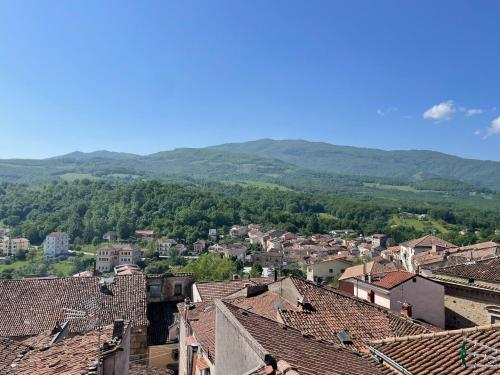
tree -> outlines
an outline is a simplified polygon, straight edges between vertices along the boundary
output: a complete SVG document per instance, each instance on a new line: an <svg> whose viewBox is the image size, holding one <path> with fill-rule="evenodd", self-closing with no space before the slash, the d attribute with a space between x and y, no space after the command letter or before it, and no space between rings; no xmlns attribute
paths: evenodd
<svg viewBox="0 0 500 375"><path fill-rule="evenodd" d="M249 276L253 278L260 277L262 276L263 270L262 266L258 264L254 264L251 269L249 273Z"/></svg>

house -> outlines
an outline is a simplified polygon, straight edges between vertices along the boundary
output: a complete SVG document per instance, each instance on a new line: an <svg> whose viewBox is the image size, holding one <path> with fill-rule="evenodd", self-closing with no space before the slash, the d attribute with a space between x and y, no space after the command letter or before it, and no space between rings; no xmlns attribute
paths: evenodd
<svg viewBox="0 0 500 375"><path fill-rule="evenodd" d="M249 233L250 229L246 226L235 225L233 226L232 226L229 233L231 237L241 237L245 236Z"/></svg>
<svg viewBox="0 0 500 375"><path fill-rule="evenodd" d="M226 297L250 286L257 286L270 284L275 281L273 278L261 277L257 278L252 278L220 281L208 282L197 282L192 285L192 302L208 302L225 297Z"/></svg>
<svg viewBox="0 0 500 375"><path fill-rule="evenodd" d="M500 323L488 325L465 329L447 331L429 334L411 335L404 337L390 337L372 341L368 347L370 354L380 363L385 366L394 374L425 374L430 375L453 374L474 375L481 374L498 374L500 366Z"/></svg>
<svg viewBox="0 0 500 375"><path fill-rule="evenodd" d="M400 259L405 269L412 272L415 272L416 268L413 261L413 257L419 253L428 252L439 253L449 249L456 248L457 246L449 242L432 235L427 235L417 239L410 240L400 244Z"/></svg>
<svg viewBox="0 0 500 375"><path fill-rule="evenodd" d="M140 260L142 253L141 249L138 246L130 244L111 244L96 251L96 270L100 272L108 272L112 271L114 267L127 264L136 264Z"/></svg>
<svg viewBox="0 0 500 375"><path fill-rule="evenodd" d="M449 249L449 257L458 256L465 257L470 260L487 258L495 256L500 255L500 243L490 241L486 242L478 243L475 244L459 247L455 249Z"/></svg>
<svg viewBox="0 0 500 375"><path fill-rule="evenodd" d="M204 252L206 248L206 242L207 241L198 239L193 245L193 250L194 252L199 254Z"/></svg>
<svg viewBox="0 0 500 375"><path fill-rule="evenodd" d="M176 240L167 238L161 238L163 239L158 239L156 242L156 249L159 253L161 255L168 255L168 250L172 247L177 245L177 244Z"/></svg>
<svg viewBox="0 0 500 375"><path fill-rule="evenodd" d="M247 250L245 246L241 244L237 244L221 245L215 244L219 246L214 245L209 247L209 252L217 253L225 257L230 257L228 258L234 257L238 260L244 262Z"/></svg>
<svg viewBox="0 0 500 375"><path fill-rule="evenodd" d="M110 242L116 241L117 239L117 235L116 231L109 231L105 233L102 238L103 238L103 240Z"/></svg>
<svg viewBox="0 0 500 375"><path fill-rule="evenodd" d="M374 360L368 357L364 357L333 344L326 342L321 342L306 336L299 330L267 318L246 309L234 305L227 301L216 301L214 305L216 318L215 331L215 345L216 349L215 362L216 374L286 374L290 375L299 374L341 374L345 375L362 374L371 374L376 375L384 373L384 368Z"/></svg>
<svg viewBox="0 0 500 375"><path fill-rule="evenodd" d="M286 232L280 237L282 241L288 241L293 240L297 238L297 235L294 233L290 232Z"/></svg>
<svg viewBox="0 0 500 375"><path fill-rule="evenodd" d="M353 284L354 296L368 301L391 310L397 313L401 313L413 318L429 323L437 327L445 328L444 286L432 280L410 272L401 270L396 271L377 273L368 273L362 276L354 277L345 280Z"/></svg>
<svg viewBox="0 0 500 375"><path fill-rule="evenodd" d="M0 369L0 374L43 374L47 375L74 374L129 375L130 337L130 324L122 320L116 320L113 324L104 327L100 330L91 330L87 332L69 336L68 332L71 321L67 321L60 324L56 324L54 328L22 342L18 342L5 338L0 338L0 354L2 358ZM102 353L97 362L96 352Z"/></svg>
<svg viewBox="0 0 500 375"><path fill-rule="evenodd" d="M140 267L134 264L126 264L122 265L119 265L114 267L114 273L119 276L136 274L138 273L142 273Z"/></svg>
<svg viewBox="0 0 500 375"><path fill-rule="evenodd" d="M5 256L16 256L20 252L25 252L29 250L30 246L30 241L25 238L11 238L5 235L0 241L0 249L4 257Z"/></svg>
<svg viewBox="0 0 500 375"><path fill-rule="evenodd" d="M360 256L367 257L371 257L372 255L372 245L368 243L364 242L362 243L361 243L357 246L359 253Z"/></svg>
<svg viewBox="0 0 500 375"><path fill-rule="evenodd" d="M277 269L283 265L283 261L284 257L282 253L277 251L271 251L267 252L255 252L251 254L251 260L252 264L257 265L264 267L273 267Z"/></svg>
<svg viewBox="0 0 500 375"><path fill-rule="evenodd" d="M267 234L263 233L259 230L253 230L248 233L248 239L251 245L259 245L264 248L266 245L266 241L270 238Z"/></svg>
<svg viewBox="0 0 500 375"><path fill-rule="evenodd" d="M339 278L339 289L351 294L354 295L354 289L352 283L346 280L353 278L361 277L367 274L372 274L388 272L395 271L396 267L394 263L391 262L387 263L383 263L379 261L372 260L368 262L348 267L342 274Z"/></svg>
<svg viewBox="0 0 500 375"><path fill-rule="evenodd" d="M154 230L142 229L140 230L135 230L135 232L134 233L136 238L141 239L153 239L156 237L156 233Z"/></svg>
<svg viewBox="0 0 500 375"><path fill-rule="evenodd" d="M66 233L62 232L53 232L47 235L43 244L44 254L45 258L54 258L58 256L69 252L69 237Z"/></svg>
<svg viewBox="0 0 500 375"><path fill-rule="evenodd" d="M209 229L208 236L210 239L214 241L217 240L217 229Z"/></svg>
<svg viewBox="0 0 500 375"><path fill-rule="evenodd" d="M321 259L315 262L310 262L307 266L307 280L317 283L329 283L332 279L337 278L344 272L346 268L350 267L352 263L347 256L340 255L339 257L338 255L329 259Z"/></svg>
<svg viewBox="0 0 500 375"><path fill-rule="evenodd" d="M18 342L51 330L58 324L62 324L66 318L74 314L94 317L88 320L84 319L72 320L69 326L70 335L86 332L94 327L95 321L104 326L113 324L116 319L123 319L130 322L131 336L130 349L131 355L147 353L147 334L148 320L146 312L147 305L146 292L146 277L141 274L126 276L116 276L111 278L91 277L76 277L45 279L0 280L0 304L4 310L16 313L0 314L0 337L7 337Z"/></svg>
<svg viewBox="0 0 500 375"><path fill-rule="evenodd" d="M283 240L280 238L277 238L273 239L268 239L266 242L266 251L279 250L283 249Z"/></svg>
<svg viewBox="0 0 500 375"><path fill-rule="evenodd" d="M372 246L375 247L387 247L387 243L388 239L387 235L383 234L377 233L371 236L372 242Z"/></svg>
<svg viewBox="0 0 500 375"><path fill-rule="evenodd" d="M441 283L445 289L446 325L449 328L461 328L500 322L500 255L492 258L467 262L458 265L445 267L432 270L430 278Z"/></svg>

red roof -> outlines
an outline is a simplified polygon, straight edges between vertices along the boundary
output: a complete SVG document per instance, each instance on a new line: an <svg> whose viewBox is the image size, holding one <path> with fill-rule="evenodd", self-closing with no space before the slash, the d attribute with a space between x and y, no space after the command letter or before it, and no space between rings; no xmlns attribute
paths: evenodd
<svg viewBox="0 0 500 375"><path fill-rule="evenodd" d="M389 272L384 275L380 280L373 281L372 284L379 286L386 289L391 289L396 286L414 277L415 273L399 270L397 271Z"/></svg>

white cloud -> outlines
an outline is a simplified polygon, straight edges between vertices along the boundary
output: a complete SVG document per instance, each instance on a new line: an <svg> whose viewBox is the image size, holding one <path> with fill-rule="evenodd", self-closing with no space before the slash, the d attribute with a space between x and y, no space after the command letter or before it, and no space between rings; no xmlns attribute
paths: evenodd
<svg viewBox="0 0 500 375"><path fill-rule="evenodd" d="M383 117L392 113L393 112L397 112L398 110L398 108L396 107L389 107L385 109L380 109L380 108L376 111L379 116Z"/></svg>
<svg viewBox="0 0 500 375"><path fill-rule="evenodd" d="M479 130L474 131L474 135L478 136L479 135L481 134L481 130L477 129Z"/></svg>
<svg viewBox="0 0 500 375"><path fill-rule="evenodd" d="M465 112L465 116L468 117L469 117L481 114L484 112L483 109L466 109Z"/></svg>
<svg viewBox="0 0 500 375"><path fill-rule="evenodd" d="M456 111L453 101L449 100L450 101L440 103L432 107L423 113L423 119L430 119L438 121L442 121L449 120Z"/></svg>
<svg viewBox="0 0 500 375"><path fill-rule="evenodd" d="M487 133L485 137L487 137L495 134L499 134L500 132L500 116L499 116L491 122L490 126L487 130Z"/></svg>

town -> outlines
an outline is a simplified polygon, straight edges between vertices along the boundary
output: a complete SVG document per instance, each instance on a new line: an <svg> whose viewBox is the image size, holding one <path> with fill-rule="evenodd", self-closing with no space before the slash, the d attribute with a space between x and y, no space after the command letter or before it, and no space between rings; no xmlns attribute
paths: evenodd
<svg viewBox="0 0 500 375"><path fill-rule="evenodd" d="M88 368L88 374L275 374L340 373L344 374L425 373L437 374L446 371L474 372L477 368L494 369L499 362L500 324L500 243L487 242L460 247L431 234L397 244L383 233L363 234L351 229L334 229L327 233L305 236L264 227L258 224L233 225L226 234L219 228L210 229L205 238L186 245L181 239L163 238L151 229L136 230L133 236L125 241L117 238L116 232L107 232L92 258L85 269L69 277L27 275L19 280L1 280L1 304L7 313L0 319L0 350L7 356L0 373L13 369L51 374L63 369L75 374ZM37 250L24 238L10 238L8 228L3 228L0 242L4 260L28 257L29 252L41 252L47 264L80 256L65 232L50 232ZM148 263L168 261L175 257L191 263L203 258L226 259L241 264L240 271L219 280L204 281L181 266L174 266L157 274L148 272ZM424 355L432 346L448 354L438 357ZM81 345L85 345L90 355L76 357ZM454 349L463 344L461 355Z"/></svg>

